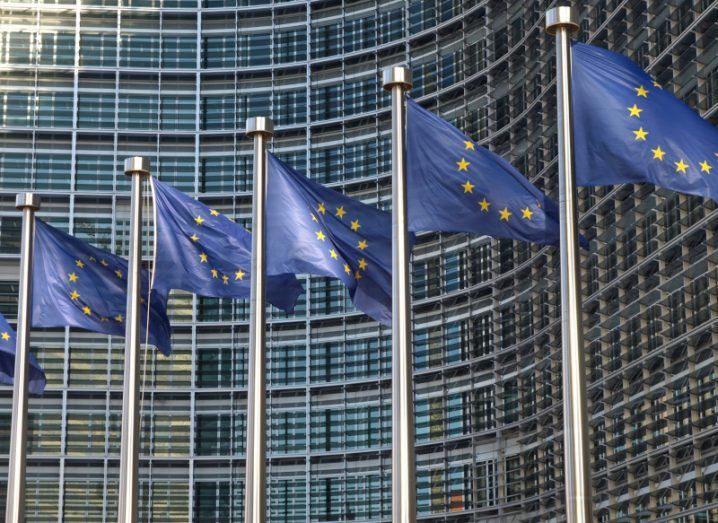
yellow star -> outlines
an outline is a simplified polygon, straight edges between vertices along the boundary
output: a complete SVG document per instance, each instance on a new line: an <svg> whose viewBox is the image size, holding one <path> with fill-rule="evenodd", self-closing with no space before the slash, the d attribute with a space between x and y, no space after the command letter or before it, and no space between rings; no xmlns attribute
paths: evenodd
<svg viewBox="0 0 718 523"><path fill-rule="evenodd" d="M103 316L103 317L100 318L100 321L103 322L108 322L109 320L108 318Z"/></svg>
<svg viewBox="0 0 718 523"><path fill-rule="evenodd" d="M70 295L71 300L75 301L79 299L80 295L76 290L73 290Z"/></svg>
<svg viewBox="0 0 718 523"><path fill-rule="evenodd" d="M243 280L244 276L245 276L245 272L240 269L241 270L236 271L235 274L235 280Z"/></svg>
<svg viewBox="0 0 718 523"><path fill-rule="evenodd" d="M342 219L346 212L342 206L336 208L336 216L341 219Z"/></svg>
<svg viewBox="0 0 718 523"><path fill-rule="evenodd" d="M472 193L474 185L467 181L466 183L462 185L463 189L464 189L464 193Z"/></svg>
<svg viewBox="0 0 718 523"><path fill-rule="evenodd" d="M313 222L318 222L317 218L316 217L313 213L311 213L311 217Z"/></svg>
<svg viewBox="0 0 718 523"><path fill-rule="evenodd" d="M360 250L365 250L368 246L368 244L366 240L360 240L358 243L357 248Z"/></svg>
<svg viewBox="0 0 718 523"><path fill-rule="evenodd" d="M227 275L223 275L222 278L223 283L224 285L228 285L229 277Z"/></svg>
<svg viewBox="0 0 718 523"><path fill-rule="evenodd" d="M656 159L660 161L663 161L663 157L665 156L666 152L662 150L660 146L658 146L654 149L651 149L651 150L653 154L653 159Z"/></svg>
<svg viewBox="0 0 718 523"><path fill-rule="evenodd" d="M10 336L8 332L2 332L0 335L3 341L8 341L10 340Z"/></svg>
<svg viewBox="0 0 718 523"><path fill-rule="evenodd" d="M89 306L84 306L82 309L85 315L91 315L91 310Z"/></svg>
<svg viewBox="0 0 718 523"><path fill-rule="evenodd" d="M317 237L318 240L325 241L326 237L326 235L320 230L315 233Z"/></svg>
<svg viewBox="0 0 718 523"><path fill-rule="evenodd" d="M334 249L330 249L330 254L331 258L336 259L338 259L338 256L335 250Z"/></svg>
<svg viewBox="0 0 718 523"><path fill-rule="evenodd" d="M513 214L506 208L503 208L505 209L499 211L500 213L500 219L508 222L509 221L509 217Z"/></svg>
<svg viewBox="0 0 718 523"><path fill-rule="evenodd" d="M319 203L318 206L317 211L320 213L324 215L326 212L326 208L324 203Z"/></svg>
<svg viewBox="0 0 718 523"><path fill-rule="evenodd" d="M701 168L701 172L705 172L709 174L712 168L712 166L706 161L702 161L704 162L700 162L699 164Z"/></svg>
<svg viewBox="0 0 718 523"><path fill-rule="evenodd" d="M74 272L67 275L70 282L74 282L73 283L78 281L78 277Z"/></svg>
<svg viewBox="0 0 718 523"><path fill-rule="evenodd" d="M351 220L351 225L350 227L352 231L357 232L361 226L359 222L359 220L353 220L352 222Z"/></svg>
<svg viewBox="0 0 718 523"><path fill-rule="evenodd" d="M345 273L351 273L351 269L348 264L344 264L344 269Z"/></svg>
<svg viewBox="0 0 718 523"><path fill-rule="evenodd" d="M649 133L642 128L641 126L638 130L634 131L633 132L635 136L635 140L641 140L646 141L646 137Z"/></svg>
<svg viewBox="0 0 718 523"><path fill-rule="evenodd" d="M533 211L532 212L528 206L524 209L522 209L522 218L530 220L532 219Z"/></svg>
<svg viewBox="0 0 718 523"><path fill-rule="evenodd" d="M658 87L656 88L661 88L661 86L657 81L653 80L652 82L653 86Z"/></svg>
<svg viewBox="0 0 718 523"><path fill-rule="evenodd" d="M358 260L359 269L364 270L366 269L367 265L366 259L362 258Z"/></svg>
<svg viewBox="0 0 718 523"><path fill-rule="evenodd" d="M122 271L120 270L116 270L115 273L119 279L122 279L123 275Z"/></svg>
<svg viewBox="0 0 718 523"><path fill-rule="evenodd" d="M686 173L689 166L689 165L685 163L681 158L679 162L674 162L676 166L676 172Z"/></svg>
<svg viewBox="0 0 718 523"><path fill-rule="evenodd" d="M488 212L490 204L491 203L487 201L486 198L482 198L484 199L478 202L480 206L482 212Z"/></svg>
<svg viewBox="0 0 718 523"><path fill-rule="evenodd" d="M215 216L219 216L219 212L213 209L211 209L210 212L211 215L217 217Z"/></svg>
<svg viewBox="0 0 718 523"><path fill-rule="evenodd" d="M84 264L81 260L76 260L75 263L77 267L83 269L85 265Z"/></svg>
<svg viewBox="0 0 718 523"><path fill-rule="evenodd" d="M190 238L193 242L197 242L199 239L199 237L195 234L193 234Z"/></svg>
<svg viewBox="0 0 718 523"><path fill-rule="evenodd" d="M109 265L107 261L103 260L101 260L100 263L103 267L107 267Z"/></svg>
<svg viewBox="0 0 718 523"><path fill-rule="evenodd" d="M196 225L201 226L205 220L200 216L199 215L193 220L198 224Z"/></svg>
<svg viewBox="0 0 718 523"><path fill-rule="evenodd" d="M362 277L361 273L357 270L354 275L357 280L360 280Z"/></svg>
<svg viewBox="0 0 718 523"><path fill-rule="evenodd" d="M630 111L629 117L639 117L640 119L640 114L643 110L639 108L636 104L632 104L634 106L626 108Z"/></svg>
<svg viewBox="0 0 718 523"><path fill-rule="evenodd" d="M121 323L124 321L124 316L123 318L122 314L119 314L115 316L114 319L116 322Z"/></svg>
<svg viewBox="0 0 718 523"><path fill-rule="evenodd" d="M207 255L203 252L199 254L200 260L200 262L203 263L207 263L208 259Z"/></svg>
<svg viewBox="0 0 718 523"><path fill-rule="evenodd" d="M460 171L468 171L468 166L470 166L470 163L468 162L462 157L462 158L460 162L456 162L458 167L459 172Z"/></svg>
<svg viewBox="0 0 718 523"><path fill-rule="evenodd" d="M637 88L633 88L636 92L638 97L642 97L647 98L648 91L642 85Z"/></svg>
<svg viewBox="0 0 718 523"><path fill-rule="evenodd" d="M466 140L465 142L464 140L466 150L475 150L475 146L473 142L468 140Z"/></svg>
<svg viewBox="0 0 718 523"><path fill-rule="evenodd" d="M95 257L91 256L89 258L90 261L95 262L97 261Z"/></svg>
<svg viewBox="0 0 718 523"><path fill-rule="evenodd" d="M217 277L218 279L218 270L213 268L214 269L211 269L212 278L216 279Z"/></svg>

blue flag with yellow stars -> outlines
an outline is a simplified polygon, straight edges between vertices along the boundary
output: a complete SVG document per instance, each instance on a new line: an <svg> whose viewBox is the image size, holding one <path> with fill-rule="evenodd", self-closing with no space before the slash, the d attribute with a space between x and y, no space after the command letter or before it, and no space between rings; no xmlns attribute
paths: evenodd
<svg viewBox="0 0 718 523"><path fill-rule="evenodd" d="M632 183L649 183L683 193L708 197L718 201L718 130L649 76L627 57L601 48L580 43L572 43L572 102L574 113L574 141L577 185L587 186Z"/></svg>
<svg viewBox="0 0 718 523"><path fill-rule="evenodd" d="M125 336L125 316L127 296L127 272L128 264L126 260L55 229L41 220L36 218L35 250L33 264L33 288L32 323L34 327L53 327L72 326L98 333L117 336ZM150 316L149 343L156 346L163 354L169 355L171 351L171 334L165 299L153 290L149 298ZM144 269L142 275L142 338L144 342L147 317L149 274Z"/></svg>
<svg viewBox="0 0 718 523"><path fill-rule="evenodd" d="M408 99L407 120L407 197L409 230L417 232L425 231L463 232L528 241L540 244L558 245L560 231L557 205L532 184L503 158L479 146L451 124Z"/></svg>
<svg viewBox="0 0 718 523"><path fill-rule="evenodd" d="M13 384L15 362L16 344L16 335L14 331L0 313L0 383ZM33 354L31 352L28 356L28 389L30 393L39 394L44 391L46 383L46 377Z"/></svg>
<svg viewBox="0 0 718 523"><path fill-rule="evenodd" d="M250 294L250 277L252 240L251 235L246 229L209 207L162 182L152 178L156 209L156 263L154 288L165 295L171 289L181 289L204 296L235 298L248 298ZM287 312L292 312L303 287L293 274L282 274L266 278L266 298L268 302Z"/></svg>
<svg viewBox="0 0 718 523"><path fill-rule="evenodd" d="M289 167L270 153L268 163L266 216L267 274L290 272L333 277L340 279L348 289L356 307L374 319L386 325L391 325L391 291L392 287L391 268L392 238L391 215L314 182Z"/></svg>

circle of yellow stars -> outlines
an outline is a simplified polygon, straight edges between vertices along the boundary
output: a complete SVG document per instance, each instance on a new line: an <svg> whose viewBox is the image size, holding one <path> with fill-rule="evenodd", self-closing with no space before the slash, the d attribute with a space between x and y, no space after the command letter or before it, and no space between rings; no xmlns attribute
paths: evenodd
<svg viewBox="0 0 718 523"><path fill-rule="evenodd" d="M364 277L362 271L366 272L369 264L365 257L358 258L355 265L355 269L345 260L343 255L339 253L325 232L321 228L315 231L316 240L325 243L328 241L327 250L329 257L341 264L341 270L348 274L358 281ZM334 208L333 216L346 224L349 229L358 234L362 226L359 219L343 219L347 213L343 205ZM310 211L311 221L319 225L318 215L326 216L328 210L325 202L317 202L316 210ZM366 250L369 246L368 241L360 236L357 242L356 249L360 251Z"/></svg>
<svg viewBox="0 0 718 523"><path fill-rule="evenodd" d="M471 163L462 156L460 160L456 162L457 169L458 173L465 172L468 174ZM500 221L504 221L509 222L514 213L509 210L507 206L502 209L498 209ZM491 204L484 196L478 203L480 212L489 213ZM521 218L526 220L531 221L535 212L528 206L520 210L521 212ZM463 190L463 194L472 194L475 187L468 179L461 186ZM472 141L466 138L463 142L466 151L475 151L476 144Z"/></svg>
<svg viewBox="0 0 718 523"><path fill-rule="evenodd" d="M672 161L674 172L681 174L687 174L691 166L684 158L678 158L678 161ZM630 106L626 107L629 119L637 118L640 122L641 114L644 110L637 104L641 101L639 99ZM637 129L632 131L635 142L646 142L650 132L641 125ZM667 152L659 145L650 149L652 155L651 159L664 163ZM652 89L648 89L642 85L633 88L636 98L648 100ZM710 174L714 166L705 159L697 163L701 173ZM654 88L661 89L660 84L655 81L651 81ZM714 154L718 157L718 153Z"/></svg>
<svg viewBox="0 0 718 523"><path fill-rule="evenodd" d="M77 284L80 280L80 275L86 268L88 263L95 264L112 271L117 278L121 280L124 279L124 274L120 268L114 270L110 269L110 263L106 260L102 258L98 260L95 256L89 256L86 262L81 259L74 260L75 269L71 272L67 273L67 278L68 284ZM106 316L95 314L93 315L93 309L87 304L81 304L81 295L76 288L72 287L69 293L69 297L71 302L76 304L85 315L89 317L93 317L101 322L108 322L111 320ZM112 319L120 325L124 320L124 315L118 314ZM145 303L143 298L142 303Z"/></svg>
<svg viewBox="0 0 718 523"><path fill-rule="evenodd" d="M246 273L242 268L238 268L232 275L223 273L217 268L212 267L209 269L211 278L214 279L221 280L223 285L229 286L231 281L243 281ZM189 238L193 244L197 244L200 248L198 256L200 264L205 264L209 265L209 255L203 250L201 250L200 237L197 232L194 232ZM199 213L193 220L198 228L201 229L207 221L207 218L203 216ZM216 218L222 215L216 209L210 209L209 212L210 217Z"/></svg>

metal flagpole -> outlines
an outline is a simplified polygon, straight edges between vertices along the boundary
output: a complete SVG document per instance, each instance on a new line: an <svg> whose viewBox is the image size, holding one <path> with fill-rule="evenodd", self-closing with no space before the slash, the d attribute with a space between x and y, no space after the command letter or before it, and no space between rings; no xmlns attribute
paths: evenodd
<svg viewBox="0 0 718 523"><path fill-rule="evenodd" d="M409 258L410 254L407 215L405 164L405 92L412 87L411 72L407 67L395 66L383 70L383 88L392 92L392 306L392 523L414 523L416 516L415 454L414 447L414 411L412 371L411 318L409 286Z"/></svg>
<svg viewBox="0 0 718 523"><path fill-rule="evenodd" d="M574 170L573 129L571 98L571 54L570 35L579 29L577 12L572 7L558 7L546 11L546 31L556 37L557 80L559 195L560 227L561 285L564 423L564 452L566 515L567 523L588 523L592 521L591 481L585 359L582 319L578 217Z"/></svg>
<svg viewBox="0 0 718 523"><path fill-rule="evenodd" d="M32 298L32 272L34 245L35 213L40 207L40 197L32 193L20 193L16 199L16 208L22 210L23 216L21 239L21 252L15 361L11 428L6 515L6 523L24 523L26 450L28 387L28 361L30 346Z"/></svg>
<svg viewBox="0 0 718 523"><path fill-rule="evenodd" d="M245 503L245 523L264 523L266 518L266 407L265 300L265 217L267 165L266 143L273 133L273 124L271 119L264 117L256 117L247 119L246 134L254 139L252 247L250 305L249 358L246 462Z"/></svg>
<svg viewBox="0 0 718 523"><path fill-rule="evenodd" d="M139 402L140 394L141 308L141 267L142 245L142 200L144 180L150 173L150 159L143 157L131 157L126 159L124 165L125 175L132 176L130 230L130 244L128 262L125 343L125 354L121 443L120 480L118 514L118 523L136 523L138 519L138 490L140 431Z"/></svg>

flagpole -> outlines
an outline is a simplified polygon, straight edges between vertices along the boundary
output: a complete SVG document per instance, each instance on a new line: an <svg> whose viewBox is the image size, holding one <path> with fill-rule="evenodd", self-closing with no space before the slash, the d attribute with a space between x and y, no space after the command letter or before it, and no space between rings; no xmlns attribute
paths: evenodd
<svg viewBox="0 0 718 523"><path fill-rule="evenodd" d="M412 369L411 318L409 286L409 236L407 222L406 179L405 166L405 92L412 87L411 72L407 67L395 66L383 70L383 87L392 93L392 307L392 523L414 523L416 516L415 452L414 447L414 411Z"/></svg>
<svg viewBox="0 0 718 523"><path fill-rule="evenodd" d="M132 177L129 245L125 339L125 357L123 391L120 475L118 514L118 523L136 523L138 519L138 490L140 431L139 401L140 397L141 306L142 211L142 200L144 180L150 173L150 159L143 157L130 157L125 160L124 167L125 175Z"/></svg>
<svg viewBox="0 0 718 523"><path fill-rule="evenodd" d="M266 117L253 117L246 121L246 134L254 140L252 242L250 305L248 393L247 408L247 427L245 499L245 523L264 523L266 519L266 364L265 343L265 217L267 164L266 143L273 135L273 121Z"/></svg>
<svg viewBox="0 0 718 523"><path fill-rule="evenodd" d="M559 201L560 221L561 290L564 423L564 453L566 517L568 523L588 523L592 521L591 479L585 361L581 291L577 199L574 170L573 125L571 98L571 50L570 35L580 29L576 10L568 6L549 9L546 14L546 31L556 38L558 130Z"/></svg>
<svg viewBox="0 0 718 523"><path fill-rule="evenodd" d="M34 248L35 212L40 209L41 202L39 196L33 193L21 193L16 196L16 208L22 211L23 217L21 239L21 252L17 323L12 414L10 444L6 514L6 523L24 523L26 451L28 388L28 366L30 343L32 299L32 271Z"/></svg>

